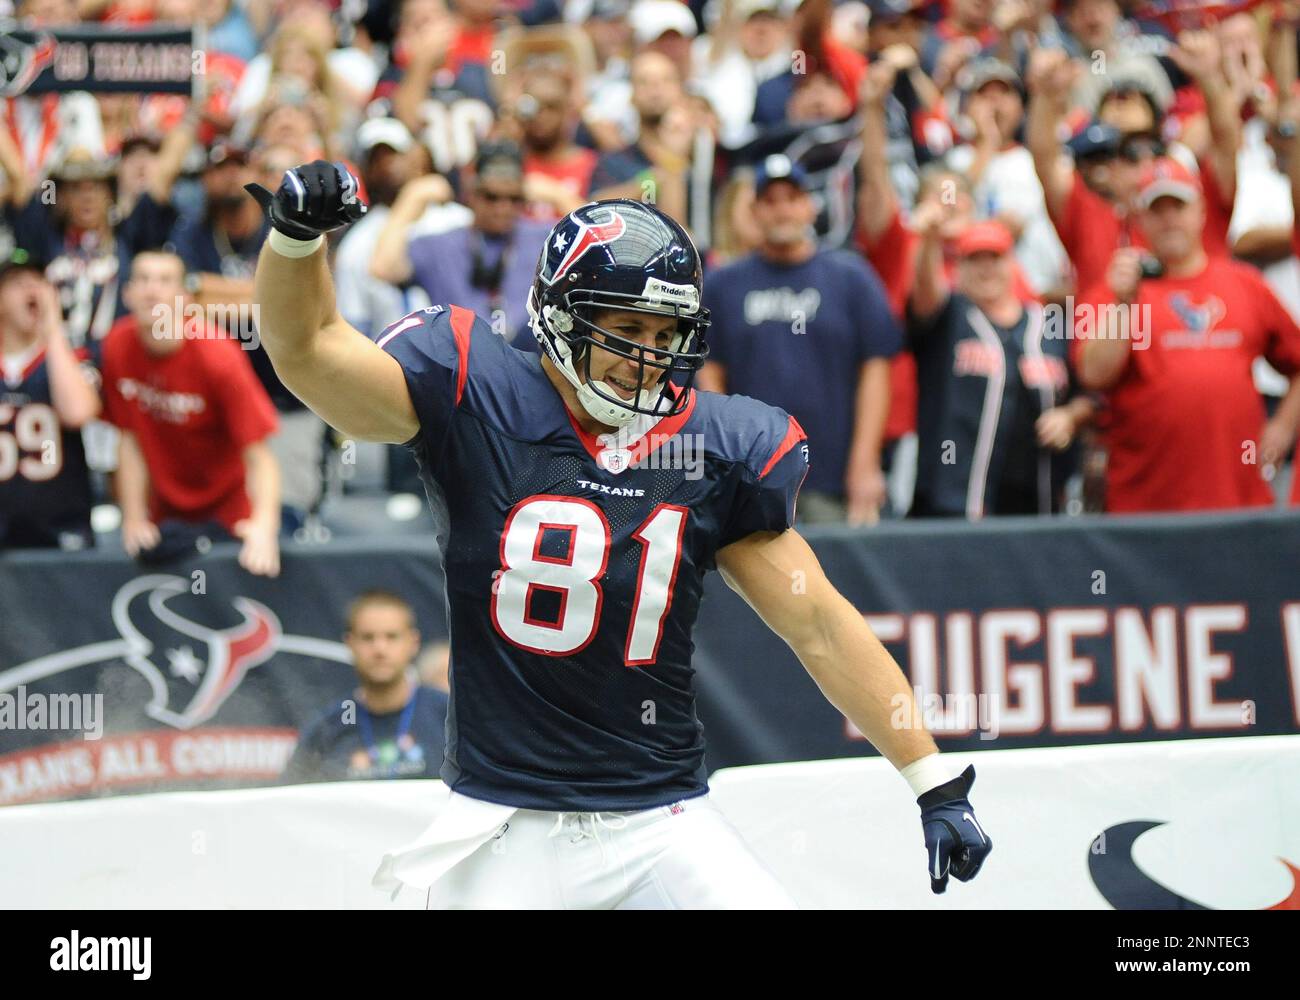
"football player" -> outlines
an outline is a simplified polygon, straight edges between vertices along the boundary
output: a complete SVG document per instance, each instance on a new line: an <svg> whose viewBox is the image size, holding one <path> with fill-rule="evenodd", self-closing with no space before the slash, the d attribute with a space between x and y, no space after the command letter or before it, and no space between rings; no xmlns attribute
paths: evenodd
<svg viewBox="0 0 1300 1000"><path fill-rule="evenodd" d="M707 798L703 735L694 708L690 639L707 571L716 568L791 648L828 697L900 771L919 799L933 891L975 876L992 846L967 800L975 772L953 773L924 728L891 726L897 707L913 718L908 680L853 606L832 587L793 524L796 496L809 464L803 432L786 413L748 398L697 392L691 384L707 353L699 254L684 229L650 205L623 199L587 204L556 223L541 255L527 307L542 356L512 349L484 320L455 305L434 305L395 321L373 342L347 325L336 312L323 235L364 215L355 180L343 166L317 161L289 171L275 194L250 185L274 226L255 275L264 345L284 383L330 424L353 438L406 444L419 460L445 568L452 648L444 807L423 837L384 858L376 885L429 887L430 907L783 907L793 902Z"/></svg>

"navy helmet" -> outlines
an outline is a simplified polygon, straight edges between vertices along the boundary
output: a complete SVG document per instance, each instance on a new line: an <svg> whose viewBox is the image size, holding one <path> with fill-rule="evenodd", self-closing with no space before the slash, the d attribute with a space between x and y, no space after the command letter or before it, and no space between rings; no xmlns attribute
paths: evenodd
<svg viewBox="0 0 1300 1000"><path fill-rule="evenodd" d="M579 401L593 417L610 426L623 427L640 414L671 416L684 410L693 378L707 356L705 334L709 320L701 301L703 264L689 234L676 222L652 206L631 199L611 199L587 204L563 217L548 234L528 302L532 330L545 353L577 391ZM601 309L616 309L676 317L676 329L666 349L639 344L602 328L594 319ZM593 345L637 363L637 393L629 399L622 398L610 384L589 378Z"/></svg>

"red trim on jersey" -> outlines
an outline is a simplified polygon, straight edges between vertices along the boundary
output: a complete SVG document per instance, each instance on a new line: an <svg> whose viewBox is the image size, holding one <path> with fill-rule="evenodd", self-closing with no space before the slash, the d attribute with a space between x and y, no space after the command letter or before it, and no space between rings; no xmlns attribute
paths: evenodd
<svg viewBox="0 0 1300 1000"><path fill-rule="evenodd" d="M630 457L629 467L633 467L676 435L692 414L696 400L696 392L692 389L689 394L685 409L678 415L661 419L628 449ZM566 407L566 413L574 430L585 449L593 459L599 461L600 455L607 450L597 438L582 428L572 412ZM680 395L679 387L669 385L675 396Z"/></svg>
<svg viewBox="0 0 1300 1000"><path fill-rule="evenodd" d="M471 331L475 317L473 312L460 306L450 305L451 323L456 344L458 359L457 385L455 399L455 404L459 406L467 379Z"/></svg>
<svg viewBox="0 0 1300 1000"><path fill-rule="evenodd" d="M789 423L785 437L759 474L758 479L763 479L784 455L788 453L798 442L806 440L806 434L795 418L790 415Z"/></svg>

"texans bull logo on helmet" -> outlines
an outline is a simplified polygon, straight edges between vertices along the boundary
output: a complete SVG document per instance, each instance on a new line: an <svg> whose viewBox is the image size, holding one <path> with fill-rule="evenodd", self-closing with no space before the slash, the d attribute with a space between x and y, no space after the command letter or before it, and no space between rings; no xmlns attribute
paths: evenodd
<svg viewBox="0 0 1300 1000"><path fill-rule="evenodd" d="M577 238L562 230L556 233L553 239L555 249L563 251L564 255L549 278L550 283L560 280L573 264L580 259L591 248L612 243L626 233L627 227L625 220L617 211L611 208L606 221L600 223L584 221L574 213L571 217L578 227Z"/></svg>

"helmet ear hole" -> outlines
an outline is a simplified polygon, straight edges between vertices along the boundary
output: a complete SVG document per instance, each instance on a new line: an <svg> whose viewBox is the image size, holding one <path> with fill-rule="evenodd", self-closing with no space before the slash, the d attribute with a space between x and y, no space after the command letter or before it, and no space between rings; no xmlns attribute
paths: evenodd
<svg viewBox="0 0 1300 1000"><path fill-rule="evenodd" d="M571 315L555 306L546 306L543 312L545 320L558 332L567 334L572 332L574 328L574 321Z"/></svg>

